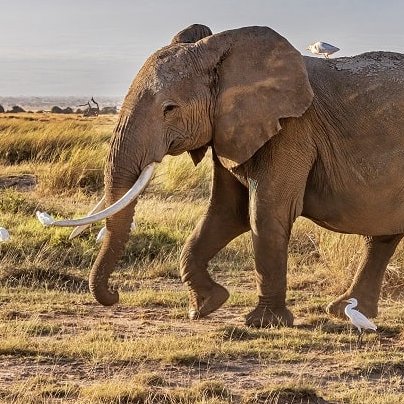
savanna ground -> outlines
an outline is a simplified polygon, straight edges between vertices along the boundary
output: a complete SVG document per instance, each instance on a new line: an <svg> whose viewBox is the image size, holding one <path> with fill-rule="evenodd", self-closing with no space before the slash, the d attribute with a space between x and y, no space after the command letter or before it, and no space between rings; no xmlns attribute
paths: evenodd
<svg viewBox="0 0 404 404"><path fill-rule="evenodd" d="M35 210L44 210L58 217L76 216L88 212L102 193L102 168L115 118L111 117L85 118L45 114L2 115L0 121L0 225L9 229L12 239L0 245L0 402L15 403L293 403L404 403L404 279L403 275L404 249L401 243L391 262L386 275L377 323L380 332L366 335L362 349L355 347L356 336L347 321L330 318L324 311L326 304L346 288L359 264L363 245L360 237L329 232L302 218L295 223L289 251L288 303L296 318L294 328L256 330L244 327L242 318L256 303L251 244L247 233L235 240L213 260L210 267L214 277L229 288L231 297L224 307L202 321L190 322L187 318L187 296L178 276L178 257L182 244L204 211L209 193L210 163L208 159L195 169L187 155L165 159L148 190L139 201L135 215L137 227L132 234L125 256L111 280L121 291L121 303L111 308L100 307L87 292L87 274L100 246L94 242L101 223L78 239L68 240L69 229L43 228L35 218Z"/></svg>

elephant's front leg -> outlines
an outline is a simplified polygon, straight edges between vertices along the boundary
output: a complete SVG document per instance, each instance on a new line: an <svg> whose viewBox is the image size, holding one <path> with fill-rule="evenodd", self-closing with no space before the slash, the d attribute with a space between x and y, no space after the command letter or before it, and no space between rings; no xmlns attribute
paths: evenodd
<svg viewBox="0 0 404 404"><path fill-rule="evenodd" d="M261 192L253 182L250 186L250 219L255 260L258 297L258 306L246 316L246 324L255 327L262 327L282 325L289 326L293 325L293 315L286 307L286 294L287 280L286 282L288 244L292 225L295 218L296 202L282 203L269 195Z"/></svg>
<svg viewBox="0 0 404 404"><path fill-rule="evenodd" d="M237 236L249 230L248 209L248 190L215 160L213 183L210 204L207 212L198 224L189 238L188 238L181 254L180 267L182 281L187 285L189 292L189 319L196 319L206 316L220 307L229 297L228 291L212 279L207 270L208 264L212 257Z"/></svg>
<svg viewBox="0 0 404 404"><path fill-rule="evenodd" d="M246 324L250 326L261 327L283 325L289 326L293 325L293 316L286 306L286 279L288 246L291 229L295 220L302 212L307 179L316 157L316 149L308 138L298 131L287 130L286 122L283 136L275 137L269 142L256 154L255 159L245 169L245 175L248 179L249 189L249 213L255 259L257 288L259 301L256 308L246 316Z"/></svg>

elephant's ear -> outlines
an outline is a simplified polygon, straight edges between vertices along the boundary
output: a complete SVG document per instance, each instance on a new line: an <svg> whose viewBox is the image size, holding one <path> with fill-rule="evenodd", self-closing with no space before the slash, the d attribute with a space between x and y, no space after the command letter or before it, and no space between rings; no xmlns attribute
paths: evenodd
<svg viewBox="0 0 404 404"><path fill-rule="evenodd" d="M176 34L172 39L171 44L184 43L194 43L208 36L212 35L212 32L209 27L201 24L192 24L186 28ZM189 154L191 157L195 166L202 160L209 146L203 146L197 149L189 151Z"/></svg>
<svg viewBox="0 0 404 404"><path fill-rule="evenodd" d="M214 121L213 146L222 164L228 168L233 168L245 162L254 155L257 150L281 129L280 118L300 117L312 103L313 95L302 56L286 39L267 27L248 27L216 34L199 41L196 45L212 70L217 73L217 96Z"/></svg>
<svg viewBox="0 0 404 404"><path fill-rule="evenodd" d="M209 27L201 24L193 24L184 29L176 34L172 39L171 44L182 43L194 43L208 36L212 35L212 32Z"/></svg>

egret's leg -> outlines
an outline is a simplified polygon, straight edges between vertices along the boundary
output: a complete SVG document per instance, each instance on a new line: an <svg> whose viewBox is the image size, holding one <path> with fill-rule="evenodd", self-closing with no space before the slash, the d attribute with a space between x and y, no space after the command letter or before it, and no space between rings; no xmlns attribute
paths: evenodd
<svg viewBox="0 0 404 404"><path fill-rule="evenodd" d="M363 331L359 331L359 333L357 341L357 348L361 348L362 344L362 340L364 331L362 330Z"/></svg>

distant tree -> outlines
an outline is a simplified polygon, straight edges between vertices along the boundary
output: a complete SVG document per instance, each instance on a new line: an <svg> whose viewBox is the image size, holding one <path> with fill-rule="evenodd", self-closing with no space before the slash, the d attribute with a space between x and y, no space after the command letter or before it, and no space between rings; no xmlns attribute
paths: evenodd
<svg viewBox="0 0 404 404"><path fill-rule="evenodd" d="M2 105L0 105L0 113L4 113L5 111Z"/></svg>
<svg viewBox="0 0 404 404"><path fill-rule="evenodd" d="M73 113L73 109L70 107L65 107L67 108L63 109L63 113L66 114L71 114Z"/></svg>

